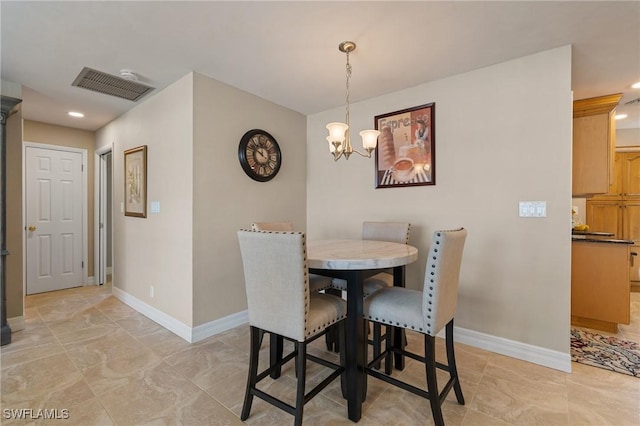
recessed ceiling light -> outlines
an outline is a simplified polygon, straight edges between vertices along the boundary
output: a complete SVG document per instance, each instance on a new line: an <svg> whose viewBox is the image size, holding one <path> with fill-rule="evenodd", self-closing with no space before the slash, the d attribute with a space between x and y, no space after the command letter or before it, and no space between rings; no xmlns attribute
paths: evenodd
<svg viewBox="0 0 640 426"><path fill-rule="evenodd" d="M618 114L613 117L617 120L620 120L628 117L628 115L626 114Z"/></svg>
<svg viewBox="0 0 640 426"><path fill-rule="evenodd" d="M71 112L68 112L69 115L75 117L80 118L84 117L84 114L79 112L69 111Z"/></svg>
<svg viewBox="0 0 640 426"><path fill-rule="evenodd" d="M635 89L636 89L640 88L640 82L636 82L638 83L633 84L631 87Z"/></svg>

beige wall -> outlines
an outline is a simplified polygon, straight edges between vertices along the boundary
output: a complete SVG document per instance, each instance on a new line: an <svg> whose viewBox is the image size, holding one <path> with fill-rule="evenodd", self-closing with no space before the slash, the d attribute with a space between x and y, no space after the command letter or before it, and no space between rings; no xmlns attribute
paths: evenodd
<svg viewBox="0 0 640 426"><path fill-rule="evenodd" d="M96 149L113 144L113 286L187 325L192 327L192 310L193 280L192 276L193 146L193 76L189 74L162 91L157 93L96 132ZM147 218L124 216L121 206L124 200L124 150L147 144L148 149ZM151 213L149 207L152 201L160 202L160 213ZM150 286L154 286L154 298L150 294Z"/></svg>
<svg viewBox="0 0 640 426"><path fill-rule="evenodd" d="M242 268L236 232L239 228L248 228L253 221L291 221L296 229L304 230L306 225L306 163L306 120L305 116L199 74L194 75L194 147L193 170L194 187L193 234L193 283L194 327L247 309ZM282 166L277 176L269 182L257 182L249 178L241 169L238 158L238 144L245 132L257 128L268 131L279 143L283 158Z"/></svg>
<svg viewBox="0 0 640 426"><path fill-rule="evenodd" d="M250 226L252 221L291 220L299 230L306 227L305 191L306 121L304 116L199 74L190 74L96 132L97 148L113 144L114 204L113 232L114 238L113 285L118 288L190 327L201 325L247 309L236 230ZM240 166L237 154L238 145L243 133L254 128L261 128L270 132L279 141L283 154L283 165L275 179L266 183L255 182L246 176ZM126 217L119 211L123 198L123 150L144 144L148 145L148 202L160 201L160 214L149 213L146 219ZM149 296L149 285L154 285L155 298Z"/></svg>
<svg viewBox="0 0 640 426"><path fill-rule="evenodd" d="M240 258L234 232L256 220L292 220L296 229L306 228L310 238L360 237L361 220L408 220L413 224L410 242L421 250L420 260L408 268L409 287L420 288L428 245L433 230L463 225L470 230L462 272L457 325L466 329L569 354L570 240L567 233L571 203L571 48L567 46L397 92L352 105L352 129L370 128L376 115L430 102L436 102L437 186L374 190L372 161L357 157L335 163L329 155L325 138L325 122L343 118L342 107L307 117L305 138L302 116L196 74L190 74L97 132L97 147L114 144L114 286L192 327L246 308ZM118 210L123 197L122 151L143 144L149 145L149 201L161 201L161 213L142 219L125 217ZM243 174L237 160L237 144L244 131L261 127L273 133L283 147L283 167L279 175L270 183L255 183ZM518 201L547 201L547 217L543 219L518 218ZM155 285L156 298L149 298L149 285Z"/></svg>
<svg viewBox="0 0 640 426"><path fill-rule="evenodd" d="M616 147L636 146L640 146L640 128L634 128L630 129L616 129Z"/></svg>
<svg viewBox="0 0 640 426"><path fill-rule="evenodd" d="M87 174L87 218L88 246L87 250L88 256L87 262L88 268L88 276L93 278L94 272L94 177L95 136L94 132L85 130L77 129L34 121L24 120L24 128L23 141L30 142L83 149L87 150L87 162L86 166Z"/></svg>
<svg viewBox="0 0 640 426"><path fill-rule="evenodd" d="M6 126L7 137L6 158L7 189L6 200L7 215L6 220L6 242L10 255L6 257L6 278L7 318L23 317L24 309L24 289L23 244L22 203L22 111L20 110L8 118Z"/></svg>
<svg viewBox="0 0 640 426"><path fill-rule="evenodd" d="M435 101L436 130L436 186L373 189L374 160L353 157L348 161L334 162L327 149L325 123L343 119L343 108L308 116L307 124L307 218L309 238L360 237L362 220L399 220L412 223L410 243L420 249L419 260L408 267L408 287L421 288L429 242L434 230L465 226L469 232L464 254L456 324L462 328L569 354L570 282L570 248L569 227L571 203L571 136L572 121L571 48L566 46L360 102L351 106L352 135L361 129L373 127L374 116ZM518 201L547 201L547 217L541 219L518 217Z"/></svg>

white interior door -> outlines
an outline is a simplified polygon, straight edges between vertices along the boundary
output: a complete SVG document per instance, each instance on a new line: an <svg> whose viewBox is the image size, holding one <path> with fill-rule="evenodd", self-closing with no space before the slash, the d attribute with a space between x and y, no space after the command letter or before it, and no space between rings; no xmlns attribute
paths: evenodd
<svg viewBox="0 0 640 426"><path fill-rule="evenodd" d="M79 152L26 146L25 151L25 185L26 191L25 195L27 294L31 294L80 286L83 285L83 201L83 154Z"/></svg>

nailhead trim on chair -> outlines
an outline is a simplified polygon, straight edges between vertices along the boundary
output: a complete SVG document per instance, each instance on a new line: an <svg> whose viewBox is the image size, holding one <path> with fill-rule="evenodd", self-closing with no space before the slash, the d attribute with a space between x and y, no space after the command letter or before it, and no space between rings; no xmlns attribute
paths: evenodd
<svg viewBox="0 0 640 426"><path fill-rule="evenodd" d="M431 284L426 284L423 293L423 302L422 309L426 309L428 313L421 312L427 331L420 330L424 335L425 343L423 355L410 352L405 349L394 347L388 348L371 362L367 361L367 374L420 396L427 398L430 402L434 423L439 426L444 426L444 419L442 413L442 405L450 390L454 390L458 404L465 405L455 360L453 337L454 322L451 310L455 310L455 306L447 305L450 294L444 294L445 306L443 315L436 309L432 314L432 306L441 300L434 300L434 296L441 288L435 289L435 278L438 271L438 280L444 280L442 285L447 286L449 280L458 279L447 274L454 274L453 263L444 266L438 270L438 264L445 259L439 259L438 246L442 245L442 239L446 232L459 232L465 228L448 231L436 231L433 239L431 263L427 262L427 278ZM408 356L425 364L427 383L427 390L420 388L391 376L386 370L384 375L374 367L376 360L386 357L387 362L391 352ZM447 360L447 364L436 362L435 346L435 325L442 327L439 323L440 318L436 318L436 314L441 315L452 316L446 324L446 337L445 341ZM392 309L402 309L401 299L395 299L393 294L380 293L380 299L372 299L371 304L366 310L380 310L394 316ZM452 247L452 259L459 261L466 234L466 230L462 235L463 240L457 239ZM436 368L449 372L449 379L443 387L438 387L436 376ZM389 326L391 321L375 316L375 321ZM412 321L415 314L410 316L398 315ZM366 319L373 320L372 316L367 313ZM452 281L452 286L459 284ZM403 324L406 329L408 324ZM415 329L413 325L409 328Z"/></svg>
<svg viewBox="0 0 640 426"><path fill-rule="evenodd" d="M338 300L329 303L329 295L318 308L318 315L310 319L316 323L312 331L308 329L312 295L309 288L310 277L308 267L305 233L299 232L277 231L248 231L272 234L297 234L301 236L251 236L238 232L245 270L245 280L248 275L250 281L246 282L249 305L255 304L255 298L260 305L264 284L282 278L277 288L292 298L282 299L278 305L282 305L287 299L295 307L294 315L299 321L301 310L304 311L304 324L292 324L281 318L273 320L274 312L269 312L269 305L263 304L256 315L256 323L260 314L268 318L264 322L268 326L273 324L273 330L281 328L284 334L266 330L251 324L250 363L245 396L240 417L244 422L250 416L253 399L257 397L294 416L294 424L302 425L303 407L306 403L334 380L344 374L344 366L314 356L307 351L308 344L322 335L329 325L334 325L346 317L343 307L345 302ZM295 405L290 404L256 387L260 381L269 377L276 379L280 377L282 365L295 357L295 370L297 379ZM333 370L331 374L305 394L305 385L307 361L313 361ZM271 358L270 367L262 371L259 370L261 337L266 331L282 340L278 341L272 340L270 352ZM245 263L245 255L252 255L263 260L275 256L276 263L268 266L252 263ZM255 245L262 240L271 240L275 246L281 244L284 249L282 256L271 251L265 253L271 246L260 247ZM293 341L294 351L283 357L282 339ZM340 344L344 345L343 323L340 323ZM302 289L304 306L300 306L300 291ZM328 324L316 324L323 320L327 320ZM331 318L341 313L341 318ZM281 308L286 309L289 302Z"/></svg>
<svg viewBox="0 0 640 426"><path fill-rule="evenodd" d="M431 260L435 261L430 265L430 269L429 274L431 276L430 283L434 284L435 271L438 255L434 255ZM429 297L428 304L432 306L433 292L433 286L429 286L429 290L428 297ZM441 243L441 241L442 233L437 231L436 236L437 238L434 243L438 247ZM433 332L432 328L431 321L426 324L427 328L426 332L431 335ZM439 252L438 248L435 248L434 249L434 254ZM432 320L431 315L427 315L427 319ZM429 307L427 312L431 313L432 309Z"/></svg>
<svg viewBox="0 0 640 426"><path fill-rule="evenodd" d="M394 322L383 318L381 319L377 317L373 317L369 315L370 316L364 316L367 318L365 319L374 320L381 323L393 326ZM408 324L404 324L404 328L409 328ZM418 330L422 332L424 328L419 327ZM411 325L411 329L415 330L415 326ZM398 326L401 324L397 322L396 321L395 325Z"/></svg>
<svg viewBox="0 0 640 426"><path fill-rule="evenodd" d="M305 291L305 297L304 295L305 303L305 337L310 337L318 332L331 325L335 324L345 318L347 317L344 315L331 322L328 324L324 324L321 328L317 328L312 330L307 329L307 320L309 301L310 295L308 278L309 280L308 268L304 271ZM273 234L271 233L286 234L302 234L303 236L302 242L305 261L306 262L307 253L306 246L306 236L303 232L295 231L284 231L262 230L252 230L240 229L243 231L263 233Z"/></svg>

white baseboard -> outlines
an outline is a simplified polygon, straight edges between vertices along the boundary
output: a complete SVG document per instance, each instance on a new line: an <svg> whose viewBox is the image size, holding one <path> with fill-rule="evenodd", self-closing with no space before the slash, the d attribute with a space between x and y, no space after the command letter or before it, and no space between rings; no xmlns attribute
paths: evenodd
<svg viewBox="0 0 640 426"><path fill-rule="evenodd" d="M108 275L112 274L112 268L111 266L107 266L106 269L106 275Z"/></svg>
<svg viewBox="0 0 640 426"><path fill-rule="evenodd" d="M191 343L191 327L190 327L167 314L127 293L116 287L112 288L113 296L134 309L185 340Z"/></svg>
<svg viewBox="0 0 640 426"><path fill-rule="evenodd" d="M7 318L7 322L12 332L20 331L25 329L25 317L23 316L19 316L17 317Z"/></svg>
<svg viewBox="0 0 640 426"><path fill-rule="evenodd" d="M565 372L571 373L571 358L569 353L564 353L528 344L486 334L476 331L462 328L454 326L454 340L460 343L508 356ZM437 336L444 338L444 328Z"/></svg>
<svg viewBox="0 0 640 426"><path fill-rule="evenodd" d="M192 329L192 343L197 342L243 324L248 323L248 311L246 310L197 326Z"/></svg>
<svg viewBox="0 0 640 426"><path fill-rule="evenodd" d="M93 276L89 276L87 280L87 284L85 285L95 285L95 277Z"/></svg>
<svg viewBox="0 0 640 426"><path fill-rule="evenodd" d="M565 372L571 373L571 359L569 353L564 353L471 330L455 326L454 337L455 341L464 344L540 365ZM151 319L190 343L197 342L248 322L248 311L243 311L192 328L116 287L113 287L113 295L124 303ZM444 329L437 336L444 338Z"/></svg>
<svg viewBox="0 0 640 426"><path fill-rule="evenodd" d="M211 322L197 326L192 328L167 314L127 293L116 287L113 287L113 294L116 298L185 340L190 343L194 343L248 322L248 312L245 310Z"/></svg>

